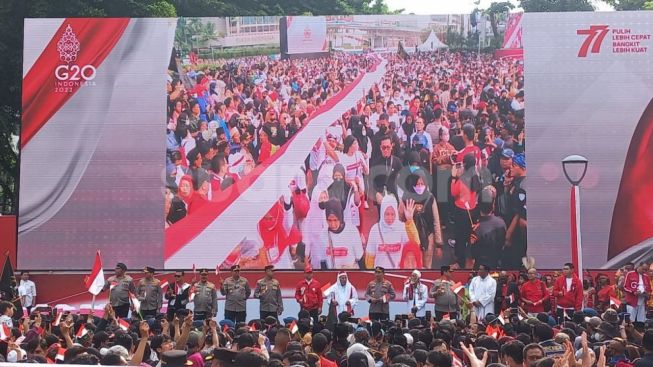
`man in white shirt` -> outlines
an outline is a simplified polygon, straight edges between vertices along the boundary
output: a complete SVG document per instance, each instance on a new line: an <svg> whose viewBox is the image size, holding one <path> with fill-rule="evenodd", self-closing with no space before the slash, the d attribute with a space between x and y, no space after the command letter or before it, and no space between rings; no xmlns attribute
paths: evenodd
<svg viewBox="0 0 653 367"><path fill-rule="evenodd" d="M404 285L403 297L410 311L415 317L420 318L425 317L426 309L425 305L428 299L429 292L428 287L420 282L421 274L418 270L414 270L409 278L409 282Z"/></svg>
<svg viewBox="0 0 653 367"><path fill-rule="evenodd" d="M18 293L21 300L22 305L26 308L29 314L31 314L31 309L36 303L36 287L34 282L29 279L29 272L23 271L21 274L21 280L18 289Z"/></svg>
<svg viewBox="0 0 653 367"><path fill-rule="evenodd" d="M494 314L494 302L496 291L496 281L492 277L488 275L489 271L489 267L486 265L480 265L478 271L478 275L472 279L469 289L470 295L470 300L477 317L479 320L483 319L486 315L491 313Z"/></svg>
<svg viewBox="0 0 653 367"><path fill-rule="evenodd" d="M11 303L7 301L0 301L0 325L5 325L10 328L13 328L13 323L12 318L14 314L14 312L15 306Z"/></svg>

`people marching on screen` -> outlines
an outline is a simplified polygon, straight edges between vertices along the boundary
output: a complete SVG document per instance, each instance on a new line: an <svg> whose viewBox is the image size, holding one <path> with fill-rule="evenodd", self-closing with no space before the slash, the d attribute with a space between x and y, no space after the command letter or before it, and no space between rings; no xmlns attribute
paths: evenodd
<svg viewBox="0 0 653 367"><path fill-rule="evenodd" d="M393 53L350 54L335 52L324 58L280 60L264 57L253 57L189 65L182 73L170 72L168 87L167 158L165 205L165 225L167 229L194 221L194 214L208 202L234 201L232 186L251 175L259 166L266 166L321 108L363 73L372 72L384 63L383 75L350 109L344 110L315 143L282 196L255 225L259 236L249 236L237 245L221 266L225 270L238 263L244 270L272 265L280 269L304 269L308 263L314 269L371 269L375 267L435 269L448 264L452 269L477 267L482 264L501 269L521 269L533 260L527 256L526 178L523 63L460 51L418 52L406 58Z"/></svg>

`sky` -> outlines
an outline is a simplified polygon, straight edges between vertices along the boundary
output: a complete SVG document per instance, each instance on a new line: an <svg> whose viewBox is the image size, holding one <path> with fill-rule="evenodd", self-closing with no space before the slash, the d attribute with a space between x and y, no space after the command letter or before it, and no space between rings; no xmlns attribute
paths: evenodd
<svg viewBox="0 0 653 367"><path fill-rule="evenodd" d="M404 14L408 14L412 13L424 15L435 14L469 14L476 6L473 0L385 0L391 10L405 8ZM597 10L606 11L612 10L610 6L598 0L592 0ZM493 0L480 0L479 8L487 8ZM517 6L519 2L516 0L509 0Z"/></svg>

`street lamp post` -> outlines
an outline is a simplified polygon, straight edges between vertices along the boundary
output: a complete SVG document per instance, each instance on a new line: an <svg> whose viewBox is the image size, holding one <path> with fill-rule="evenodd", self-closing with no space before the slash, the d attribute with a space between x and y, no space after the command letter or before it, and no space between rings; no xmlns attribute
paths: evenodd
<svg viewBox="0 0 653 367"><path fill-rule="evenodd" d="M563 170L566 177L572 186L571 189L571 197L570 201L571 213L570 229L571 237L571 243L572 261L580 279L583 279L582 245L581 236L580 213L580 207L579 186L587 171L588 161L586 157L578 155L571 155L564 158L562 161Z"/></svg>

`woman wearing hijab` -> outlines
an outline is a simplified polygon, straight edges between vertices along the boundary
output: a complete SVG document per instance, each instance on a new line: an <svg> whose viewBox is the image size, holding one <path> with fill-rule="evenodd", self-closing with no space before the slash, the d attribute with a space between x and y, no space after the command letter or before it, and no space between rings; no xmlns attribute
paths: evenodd
<svg viewBox="0 0 653 367"><path fill-rule="evenodd" d="M379 266L390 269L398 269L403 249L410 241L419 242L415 225L413 218L414 208L414 202L411 200L407 205L405 212L405 224L399 220L399 212L396 198L392 195L386 195L383 199L381 205L380 212L382 216L377 223L372 226L369 233L367 244L366 261L366 267L371 269Z"/></svg>
<svg viewBox="0 0 653 367"><path fill-rule="evenodd" d="M323 203L330 199L335 199L340 202L344 217L346 222L356 226L360 225L359 209L361 200L360 199L360 191L356 182L348 182L345 178L346 172L342 164L338 163L333 167L333 181L328 187L326 193L327 194L326 199L323 199ZM324 204L322 204L322 209L324 209Z"/></svg>
<svg viewBox="0 0 653 367"><path fill-rule="evenodd" d="M415 126L414 122L415 120L414 115L408 113L405 118L405 121L401 124L401 128L398 130L398 134L401 139L402 144L404 148L409 145L408 139L412 136L415 131Z"/></svg>
<svg viewBox="0 0 653 367"><path fill-rule="evenodd" d="M346 223L343 218L343 211L341 203L339 200L332 198L324 203L325 213L327 225L326 231L323 232L323 242L325 245L325 259L320 266L327 269L359 269L358 262L363 257L363 249L360 234L353 225Z"/></svg>
<svg viewBox="0 0 653 367"><path fill-rule="evenodd" d="M428 177L426 172L421 168L414 171L407 179L406 191L404 192L402 201L399 208L401 217L405 216L406 209L408 209L409 200L414 201L414 212L412 216L416 227L419 239L417 242L422 250L422 258L424 267L428 268L432 267L434 253L437 259L442 257L442 246L443 242L438 208L436 199L429 189L428 184Z"/></svg>
<svg viewBox="0 0 653 367"><path fill-rule="evenodd" d="M354 286L349 282L347 272L342 272L338 274L336 282L324 292L327 296L325 299L329 304L336 307L336 315L338 315L342 312L346 311L353 315L354 315L354 310L358 300L358 293Z"/></svg>
<svg viewBox="0 0 653 367"><path fill-rule="evenodd" d="M178 196L184 204L186 211L188 211L190 202L193 195L193 183L192 179L190 175L185 175L181 177L178 186Z"/></svg>

